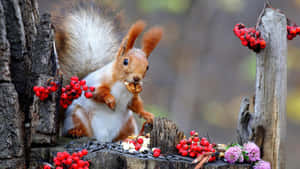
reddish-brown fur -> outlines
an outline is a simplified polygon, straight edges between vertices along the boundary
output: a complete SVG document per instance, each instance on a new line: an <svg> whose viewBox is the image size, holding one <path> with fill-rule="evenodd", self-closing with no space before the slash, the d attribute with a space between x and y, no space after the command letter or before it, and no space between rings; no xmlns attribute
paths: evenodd
<svg viewBox="0 0 300 169"><path fill-rule="evenodd" d="M88 121L86 126L84 122L74 113L72 115L72 119L74 126L75 127L68 131L68 134L79 137L85 136L92 137L93 135L92 129L91 126L91 117L90 113L87 112L83 113L82 113ZM84 111L78 105L74 110L74 112L79 111Z"/></svg>
<svg viewBox="0 0 300 169"><path fill-rule="evenodd" d="M113 139L113 142L118 141L124 140L129 136L134 134L135 130L135 123L134 118L135 117L131 116L121 129L121 130L116 138Z"/></svg>
<svg viewBox="0 0 300 169"><path fill-rule="evenodd" d="M135 95L132 99L131 105L128 106L129 109L136 113L141 117L145 119L147 123L153 123L154 116L153 114L146 111L144 109L143 103L141 98L139 97L141 96Z"/></svg>
<svg viewBox="0 0 300 169"><path fill-rule="evenodd" d="M148 57L153 50L161 39L162 37L163 32L162 28L158 27L154 27L144 34L143 39L143 45L142 49L145 53L147 57Z"/></svg>
<svg viewBox="0 0 300 169"><path fill-rule="evenodd" d="M115 107L115 100L111 93L110 92L110 86L108 84L104 84L100 86L96 89L96 94L95 92L94 97L93 99L98 102L107 104L111 109L114 109Z"/></svg>

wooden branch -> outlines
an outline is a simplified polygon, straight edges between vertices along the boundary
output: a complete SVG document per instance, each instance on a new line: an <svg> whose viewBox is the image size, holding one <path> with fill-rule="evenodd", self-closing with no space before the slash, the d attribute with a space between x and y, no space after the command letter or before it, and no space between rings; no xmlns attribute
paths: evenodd
<svg viewBox="0 0 300 169"><path fill-rule="evenodd" d="M263 159L272 163L272 169L285 169L285 156L284 154L285 150L286 126L286 106L287 84L287 38L287 30L286 32L287 21L285 15L281 13L277 10L272 8L265 8L259 23L258 28L267 43L267 47L259 53L257 54L256 61L256 92L253 115L249 113L249 101L244 99L241 106L241 110L239 116L238 129L239 141L242 143L248 140L255 141L256 144L261 147L262 155Z"/></svg>
<svg viewBox="0 0 300 169"><path fill-rule="evenodd" d="M251 122L253 118L253 115L249 112L250 102L248 97L244 97L246 98L243 98L241 103L240 110L238 118L237 130L238 138L238 143L241 144L241 145L249 140L250 140L251 137L253 133L252 132L250 121Z"/></svg>

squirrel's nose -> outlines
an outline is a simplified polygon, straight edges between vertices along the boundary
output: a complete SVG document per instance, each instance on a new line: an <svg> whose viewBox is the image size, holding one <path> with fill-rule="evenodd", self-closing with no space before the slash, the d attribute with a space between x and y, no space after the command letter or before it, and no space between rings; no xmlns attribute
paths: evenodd
<svg viewBox="0 0 300 169"><path fill-rule="evenodd" d="M140 80L140 78L136 76L134 76L133 79L135 83L139 82Z"/></svg>

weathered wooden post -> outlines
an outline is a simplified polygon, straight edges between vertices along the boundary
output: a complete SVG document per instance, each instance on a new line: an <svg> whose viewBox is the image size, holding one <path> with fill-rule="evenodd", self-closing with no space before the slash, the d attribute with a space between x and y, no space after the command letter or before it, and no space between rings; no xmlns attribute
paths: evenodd
<svg viewBox="0 0 300 169"><path fill-rule="evenodd" d="M278 10L268 7L264 9L259 21L258 30L260 30L263 37L267 43L267 47L256 55L256 87L254 107L254 113L249 113L249 99L244 99L242 103L239 118L238 131L240 143L250 140L255 141L255 143L261 147L262 155L263 160L271 161L272 169L285 169L285 154L286 122L286 106L287 84L287 29L286 31L287 24L287 20L284 14L283 14Z"/></svg>

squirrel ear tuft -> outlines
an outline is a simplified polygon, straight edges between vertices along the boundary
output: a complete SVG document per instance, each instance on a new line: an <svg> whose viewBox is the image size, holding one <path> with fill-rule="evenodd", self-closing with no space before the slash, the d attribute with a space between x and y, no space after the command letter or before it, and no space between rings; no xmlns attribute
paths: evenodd
<svg viewBox="0 0 300 169"><path fill-rule="evenodd" d="M123 55L131 49L133 48L135 41L137 38L141 33L144 29L146 25L145 21L139 20L134 24L132 25L129 31L125 37L123 39L119 50L118 55Z"/></svg>
<svg viewBox="0 0 300 169"><path fill-rule="evenodd" d="M128 33L127 48L126 46L127 50L128 50L132 48L133 48L134 44L134 43L137 38L141 33L144 29L146 25L144 21L140 20L138 21L133 25L131 27Z"/></svg>
<svg viewBox="0 0 300 169"><path fill-rule="evenodd" d="M163 30L161 27L154 27L152 28L144 34L143 39L142 49L145 53L148 58L150 54L154 49L157 45L161 39L162 38Z"/></svg>

